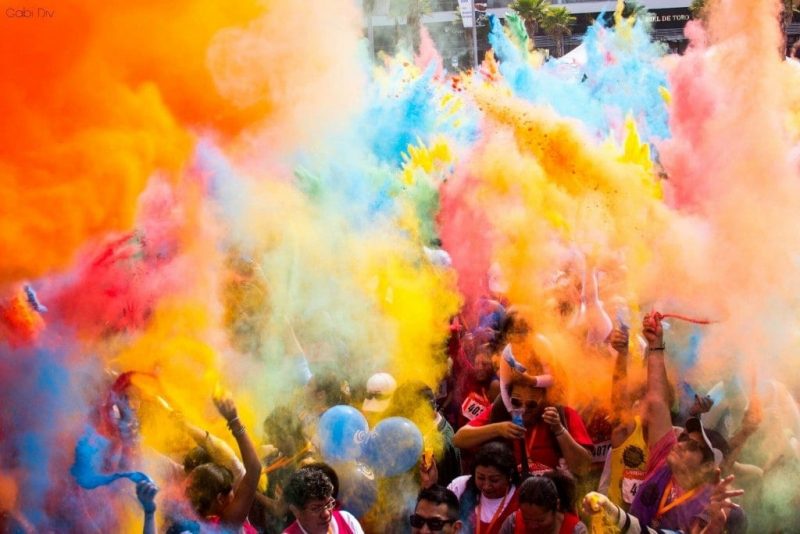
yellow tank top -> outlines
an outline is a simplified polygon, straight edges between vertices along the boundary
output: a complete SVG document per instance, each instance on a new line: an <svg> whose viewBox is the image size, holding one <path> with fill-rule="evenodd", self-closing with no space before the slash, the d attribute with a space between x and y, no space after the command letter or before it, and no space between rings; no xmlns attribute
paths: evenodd
<svg viewBox="0 0 800 534"><path fill-rule="evenodd" d="M608 496L611 501L627 510L635 497L641 483L645 477L648 454L647 444L644 438L641 418L636 415L634 432L619 446L611 448L611 465L609 481Z"/></svg>

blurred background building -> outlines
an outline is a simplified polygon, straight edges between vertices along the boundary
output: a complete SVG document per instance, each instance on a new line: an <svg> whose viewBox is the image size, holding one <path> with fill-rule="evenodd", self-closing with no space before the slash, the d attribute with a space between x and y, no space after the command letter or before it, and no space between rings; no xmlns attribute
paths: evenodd
<svg viewBox="0 0 800 534"><path fill-rule="evenodd" d="M472 67L475 54L481 61L488 48L488 14L503 18L515 1L508 0L362 0L365 14L365 30L370 39L372 52L377 56L383 53L394 54L399 47L418 46L418 34L410 30L420 23L425 25L435 42L448 70L455 71ZM534 39L536 47L557 56L567 53L579 45L586 30L599 16L606 16L612 21L616 0L516 0L525 8L544 3L553 8L563 8L561 23L535 25ZM683 32L685 24L695 16L699 16L703 0L639 0L626 2L626 14L639 13L651 23L653 36L674 51L682 51L687 44ZM786 24L787 50L800 36L800 15L796 11ZM799 5L800 0L785 0L788 4ZM476 17L469 16L474 6ZM742 2L742 9L746 9L747 2ZM473 20L475 24L473 37Z"/></svg>

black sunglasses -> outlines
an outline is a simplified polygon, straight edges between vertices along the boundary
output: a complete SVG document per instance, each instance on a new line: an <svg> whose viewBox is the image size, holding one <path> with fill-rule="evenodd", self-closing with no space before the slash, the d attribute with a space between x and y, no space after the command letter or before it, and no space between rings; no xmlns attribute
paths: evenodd
<svg viewBox="0 0 800 534"><path fill-rule="evenodd" d="M521 399L515 397L511 397L510 402L511 406L516 409L520 409L524 407L527 411L531 411L535 410L538 406L538 402L534 400L531 400L523 402Z"/></svg>
<svg viewBox="0 0 800 534"><path fill-rule="evenodd" d="M444 520L444 519L433 517L425 517L415 513L409 516L410 523L413 528L422 528L426 523L431 531L441 531L446 525L454 523L457 520L451 519Z"/></svg>

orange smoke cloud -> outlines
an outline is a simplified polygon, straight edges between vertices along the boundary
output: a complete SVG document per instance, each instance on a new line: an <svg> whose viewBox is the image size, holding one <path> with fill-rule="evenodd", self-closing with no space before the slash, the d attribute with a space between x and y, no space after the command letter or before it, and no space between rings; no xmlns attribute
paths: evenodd
<svg viewBox="0 0 800 534"><path fill-rule="evenodd" d="M192 137L185 126L200 127L212 126L222 134L238 132L256 114L253 109L233 106L218 93L206 64L209 42L222 28L251 19L263 9L257 2L238 2L230 5L211 2L147 2L126 5L67 1L59 3L43 15L38 8L22 9L20 17L4 17L0 23L0 47L7 52L0 59L3 78L0 82L0 112L6 126L0 132L0 208L5 220L0 235L0 246L6 253L0 269L0 285L41 275L69 264L74 251L85 241L113 230L127 230L133 222L137 198L150 175L157 171L176 172L182 167L191 151Z"/></svg>

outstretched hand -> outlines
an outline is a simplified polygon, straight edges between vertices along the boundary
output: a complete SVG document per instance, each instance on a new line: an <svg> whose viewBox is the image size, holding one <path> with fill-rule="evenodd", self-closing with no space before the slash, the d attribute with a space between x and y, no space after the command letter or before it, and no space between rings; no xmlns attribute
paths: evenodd
<svg viewBox="0 0 800 534"><path fill-rule="evenodd" d="M607 340L613 349L619 353L627 353L629 349L629 336L628 332L620 329L614 329L609 335L608 340Z"/></svg>
<svg viewBox="0 0 800 534"><path fill-rule="evenodd" d="M143 509L146 514L154 513L156 509L155 498L159 488L152 482L148 481L141 481L136 486L136 494L138 499L141 504Z"/></svg>
<svg viewBox="0 0 800 534"><path fill-rule="evenodd" d="M721 479L721 472L717 468L715 479L715 484L710 499L709 503L706 508L709 520L706 526L702 531L703 534L722 534L725 530L730 509L739 508L739 505L731 501L731 498L743 495L745 490L737 489L729 489L735 478L733 474Z"/></svg>
<svg viewBox="0 0 800 534"><path fill-rule="evenodd" d="M646 340L649 348L658 347L663 347L663 330L661 322L661 316L656 312L652 312L643 318L643 328L642 333Z"/></svg>
<svg viewBox="0 0 800 534"><path fill-rule="evenodd" d="M601 513L609 514L613 510L614 506L610 501L607 496L597 492L589 492L584 498L582 502L582 506L585 513L590 516Z"/></svg>
<svg viewBox="0 0 800 534"><path fill-rule="evenodd" d="M227 422L231 422L238 418L238 413L234 401L228 397L215 397L213 400L218 411Z"/></svg>

